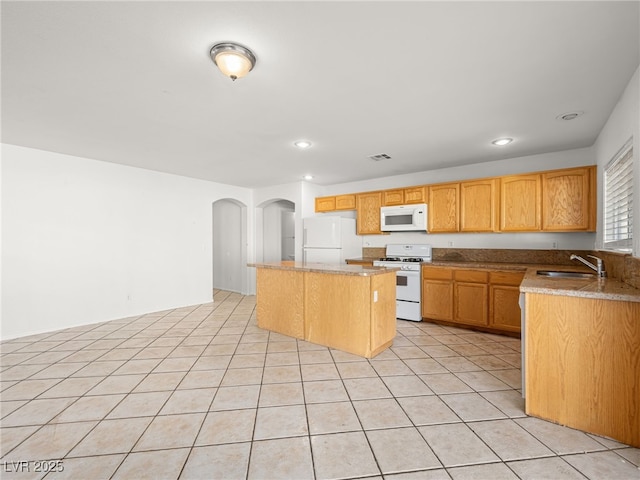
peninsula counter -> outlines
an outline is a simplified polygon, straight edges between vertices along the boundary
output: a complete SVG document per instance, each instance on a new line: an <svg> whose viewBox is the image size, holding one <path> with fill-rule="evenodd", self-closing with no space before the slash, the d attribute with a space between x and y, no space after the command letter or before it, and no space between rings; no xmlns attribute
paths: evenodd
<svg viewBox="0 0 640 480"><path fill-rule="evenodd" d="M257 321L259 327L282 334L369 358L373 357L390 346L396 334L396 280L395 269L356 265L339 265L284 261L269 263L252 263L247 265L256 268L257 284Z"/></svg>

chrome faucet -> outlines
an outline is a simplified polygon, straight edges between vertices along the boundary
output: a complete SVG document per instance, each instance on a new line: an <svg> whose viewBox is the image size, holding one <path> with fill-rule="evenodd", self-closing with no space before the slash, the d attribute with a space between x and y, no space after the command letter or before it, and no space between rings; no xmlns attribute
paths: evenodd
<svg viewBox="0 0 640 480"><path fill-rule="evenodd" d="M601 258L591 255L586 256L596 260L596 266L592 263L580 256L575 254L571 254L570 260L577 260L581 262L598 273L596 274L600 277L606 277L606 272L604 269L604 262Z"/></svg>

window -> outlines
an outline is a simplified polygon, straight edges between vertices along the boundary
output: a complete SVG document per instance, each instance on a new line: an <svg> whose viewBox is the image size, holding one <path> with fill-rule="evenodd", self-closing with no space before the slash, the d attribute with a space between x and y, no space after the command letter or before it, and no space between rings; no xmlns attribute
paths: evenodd
<svg viewBox="0 0 640 480"><path fill-rule="evenodd" d="M608 249L631 252L632 248L633 230L632 206L633 194L633 153L631 141L626 144L606 167L604 174L605 189L604 196L604 248Z"/></svg>

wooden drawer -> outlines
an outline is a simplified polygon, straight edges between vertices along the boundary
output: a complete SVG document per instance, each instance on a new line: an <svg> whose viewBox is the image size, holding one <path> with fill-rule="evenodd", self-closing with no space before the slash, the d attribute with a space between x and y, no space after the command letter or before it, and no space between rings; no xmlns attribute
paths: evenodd
<svg viewBox="0 0 640 480"><path fill-rule="evenodd" d="M490 272L489 277L491 285L492 284L519 286L524 276L524 272L520 271L516 272Z"/></svg>
<svg viewBox="0 0 640 480"><path fill-rule="evenodd" d="M423 267L422 272L422 279L447 280L451 280L453 277L453 271L447 268L443 268Z"/></svg>
<svg viewBox="0 0 640 480"><path fill-rule="evenodd" d="M488 271L470 270L456 270L454 273L454 277L456 281L462 282L483 283L488 283Z"/></svg>

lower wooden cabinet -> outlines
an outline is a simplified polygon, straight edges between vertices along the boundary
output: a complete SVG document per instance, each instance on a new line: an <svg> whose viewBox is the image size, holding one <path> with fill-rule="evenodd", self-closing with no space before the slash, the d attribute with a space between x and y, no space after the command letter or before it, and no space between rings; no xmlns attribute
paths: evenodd
<svg viewBox="0 0 640 480"><path fill-rule="evenodd" d="M487 282L488 278L488 272L476 270L454 270L454 321L458 323L485 326L488 324L488 286Z"/></svg>
<svg viewBox="0 0 640 480"><path fill-rule="evenodd" d="M523 271L497 271L485 269L468 269L434 266L422 266L422 315L424 320L435 320L457 325L504 333L520 333L519 285L524 275Z"/></svg>
<svg viewBox="0 0 640 480"><path fill-rule="evenodd" d="M453 272L451 269L438 267L422 268L422 317L427 318L448 321L453 321Z"/></svg>
<svg viewBox="0 0 640 480"><path fill-rule="evenodd" d="M490 272L489 295L489 326L501 330L513 332L521 332L521 310L519 304L519 297L520 293L519 286L524 276L524 272Z"/></svg>

